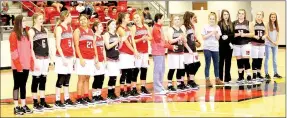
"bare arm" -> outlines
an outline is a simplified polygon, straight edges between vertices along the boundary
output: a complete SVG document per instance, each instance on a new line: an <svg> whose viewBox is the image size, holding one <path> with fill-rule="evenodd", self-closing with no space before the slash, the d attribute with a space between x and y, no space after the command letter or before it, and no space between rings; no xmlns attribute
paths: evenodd
<svg viewBox="0 0 287 118"><path fill-rule="evenodd" d="M129 38L127 37L126 36L125 31L121 28L119 28L117 32L119 35L121 39L122 40L126 40L122 43L125 43L128 48L134 53L135 52L134 48L133 48L131 43L127 40L123 39L124 38Z"/></svg>
<svg viewBox="0 0 287 118"><path fill-rule="evenodd" d="M74 43L75 45L76 53L80 59L84 59L83 58L80 51L79 45L79 41L80 33L79 29L76 29L73 34Z"/></svg>
<svg viewBox="0 0 287 118"><path fill-rule="evenodd" d="M35 33L33 29L30 29L28 32L29 39L31 43L31 45L32 51L31 49L32 53L32 57L34 61L36 59L34 50L33 49L33 38L35 35Z"/></svg>
<svg viewBox="0 0 287 118"><path fill-rule="evenodd" d="M249 28L250 34L249 32L250 37L254 37L255 39L255 32L254 27L254 23L253 22L249 24Z"/></svg>
<svg viewBox="0 0 287 118"><path fill-rule="evenodd" d="M58 26L55 31L56 35L56 48L62 58L64 58L64 55L60 45L61 43L61 38L62 28Z"/></svg>
<svg viewBox="0 0 287 118"><path fill-rule="evenodd" d="M148 39L147 40L151 41L152 40L151 31L148 25L144 24L145 28L146 27L148 34Z"/></svg>
<svg viewBox="0 0 287 118"><path fill-rule="evenodd" d="M97 49L96 40L97 36L95 34L94 36L93 39L94 37L93 42L94 49L95 57L95 61L98 62L98 56Z"/></svg>
<svg viewBox="0 0 287 118"><path fill-rule="evenodd" d="M217 40L219 40L221 35L222 35L221 31L219 26L216 27L217 31L216 35L215 35Z"/></svg>
<svg viewBox="0 0 287 118"><path fill-rule="evenodd" d="M135 36L136 30L136 28L134 24L131 28L131 32L133 35L134 36ZM145 39L141 38L139 39L134 39L135 41L135 43L137 43Z"/></svg>
<svg viewBox="0 0 287 118"><path fill-rule="evenodd" d="M186 34L186 29L184 25L182 26L181 27L181 28L184 34L184 45L186 49L187 49L189 53L192 53L192 51L188 45L187 43Z"/></svg>

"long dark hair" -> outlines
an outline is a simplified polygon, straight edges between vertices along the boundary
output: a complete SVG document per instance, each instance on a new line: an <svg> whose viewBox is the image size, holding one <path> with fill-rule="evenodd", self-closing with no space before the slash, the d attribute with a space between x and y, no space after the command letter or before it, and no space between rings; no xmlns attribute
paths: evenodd
<svg viewBox="0 0 287 118"><path fill-rule="evenodd" d="M117 30L123 22L123 20L128 13L124 12L122 12L118 14L118 18L116 22L116 27L117 25L116 30Z"/></svg>
<svg viewBox="0 0 287 118"><path fill-rule="evenodd" d="M270 13L269 18L269 24L268 22L269 26L269 29L270 31L277 30L277 32L279 32L278 19L277 14L275 12L271 12L273 13ZM275 30L274 28L271 20L271 16L274 15L276 16L276 21L275 19L274 24L276 28Z"/></svg>
<svg viewBox="0 0 287 118"><path fill-rule="evenodd" d="M18 15L15 19L14 27L13 30L16 34L17 36L17 40L20 41L22 36L25 35L27 35L27 31L24 29L22 25L23 21L22 22L23 18L23 15Z"/></svg>
<svg viewBox="0 0 287 118"><path fill-rule="evenodd" d="M185 25L186 29L191 29L193 24L191 23L191 19L196 15L192 12L186 11L183 17L184 23L184 27Z"/></svg>
<svg viewBox="0 0 287 118"><path fill-rule="evenodd" d="M229 29L227 27L228 24L232 33L233 31L233 23L232 25L230 14L228 10L224 9L221 11L221 15L220 20L218 24L222 26L219 27L223 27L224 31L225 30ZM227 25L225 22L223 16L224 12L227 12L229 15L227 22Z"/></svg>

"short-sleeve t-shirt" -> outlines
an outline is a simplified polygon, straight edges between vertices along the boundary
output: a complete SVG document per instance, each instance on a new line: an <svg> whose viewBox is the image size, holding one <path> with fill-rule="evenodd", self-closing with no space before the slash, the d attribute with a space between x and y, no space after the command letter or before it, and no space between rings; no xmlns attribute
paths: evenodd
<svg viewBox="0 0 287 118"><path fill-rule="evenodd" d="M217 40L215 35L213 35L209 37L205 40L204 39L203 48L204 50L217 51L219 51L219 44L218 40ZM216 26L205 25L201 33L202 35L206 35L213 31L214 30L216 30L220 36L221 35L222 35L220 28L217 24Z"/></svg>

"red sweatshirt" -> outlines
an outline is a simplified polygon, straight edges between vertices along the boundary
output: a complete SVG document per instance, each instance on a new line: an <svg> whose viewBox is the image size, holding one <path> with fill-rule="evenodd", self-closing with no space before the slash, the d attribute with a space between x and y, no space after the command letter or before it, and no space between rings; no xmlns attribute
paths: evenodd
<svg viewBox="0 0 287 118"><path fill-rule="evenodd" d="M23 69L32 70L33 72L34 66L34 62L31 53L32 49L31 48L31 44L27 36L22 36L20 41L17 40L17 36L15 32L13 31L10 35L9 39L10 45L11 60L12 64L12 69L17 69L18 72L22 71Z"/></svg>
<svg viewBox="0 0 287 118"><path fill-rule="evenodd" d="M173 46L168 43L169 42L164 39L165 38L162 31L162 26L163 25L159 24L156 23L153 28L152 32L152 36L153 38L151 42L152 51L152 55L165 55L165 53L166 49L164 48L167 48L171 50L173 50Z"/></svg>

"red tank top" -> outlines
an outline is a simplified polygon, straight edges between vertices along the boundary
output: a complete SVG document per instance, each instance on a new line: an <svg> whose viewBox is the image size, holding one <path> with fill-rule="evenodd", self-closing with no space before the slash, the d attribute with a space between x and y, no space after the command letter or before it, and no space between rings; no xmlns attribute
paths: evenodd
<svg viewBox="0 0 287 118"><path fill-rule="evenodd" d="M86 31L81 27L79 27L80 33L79 44L80 52L83 58L86 59L94 59L95 53L94 54L93 39L93 34L94 34L92 30L89 28L88 27L88 31ZM79 58L77 54L76 56L78 58Z"/></svg>
<svg viewBox="0 0 287 118"><path fill-rule="evenodd" d="M67 26L67 29L61 25L59 25L62 29L61 40L60 44L63 54L65 57L69 57L73 56L73 55L74 49L73 51L72 44L73 40L72 39L73 35L72 34L72 30L70 25ZM58 51L57 49L56 54L57 56L61 56L60 55Z"/></svg>
<svg viewBox="0 0 287 118"><path fill-rule="evenodd" d="M138 39L142 38L144 35L148 35L148 31L146 27L145 26L139 27L136 25L135 24L136 28L135 36L134 38L135 40ZM136 43L137 50L142 53L147 53L148 51L148 42L146 41L142 41L144 40L141 41Z"/></svg>
<svg viewBox="0 0 287 118"><path fill-rule="evenodd" d="M127 53L128 54L133 55L133 54L132 50L129 49L125 43L123 43L123 44L119 50L121 52ZM131 37L131 33L129 29L127 27L125 28L121 26L119 27L122 27L125 31L125 32L128 37L128 39L127 39L130 44L132 44Z"/></svg>
<svg viewBox="0 0 287 118"><path fill-rule="evenodd" d="M102 36L98 36L97 35L96 40L97 54L99 55L97 55L99 62L103 62L104 58L103 51L104 45L104 41Z"/></svg>

